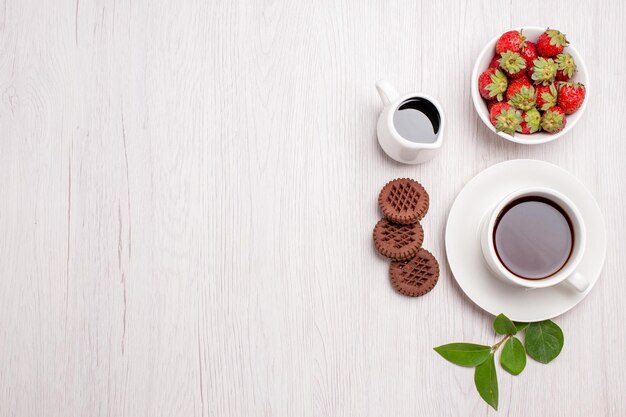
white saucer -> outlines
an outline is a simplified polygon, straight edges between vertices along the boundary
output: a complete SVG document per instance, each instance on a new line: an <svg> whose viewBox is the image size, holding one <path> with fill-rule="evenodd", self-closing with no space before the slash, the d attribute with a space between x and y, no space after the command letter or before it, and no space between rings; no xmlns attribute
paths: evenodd
<svg viewBox="0 0 626 417"><path fill-rule="evenodd" d="M446 227L445 242L448 261L452 272L459 285L469 298L481 308L494 315L503 313L513 320L524 322L540 321L561 315L575 306L590 292L597 281L604 263L607 242L603 217L600 208L592 195L579 180L570 173L557 166L542 161L519 159L497 164L481 172L468 182L457 197L451 208ZM578 208L586 225L587 233L586 251L577 271L592 279L588 289L582 294L565 283L543 289L528 289L504 282L494 276L484 260L480 247L479 228L484 215L505 196L516 189L530 186L543 186L553 188L568 197Z"/></svg>

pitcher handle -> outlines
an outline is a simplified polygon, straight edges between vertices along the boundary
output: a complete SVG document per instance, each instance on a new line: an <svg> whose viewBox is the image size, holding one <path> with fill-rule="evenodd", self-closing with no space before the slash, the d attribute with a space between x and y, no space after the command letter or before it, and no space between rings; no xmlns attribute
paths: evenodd
<svg viewBox="0 0 626 417"><path fill-rule="evenodd" d="M398 93L388 80L383 79L376 82L376 88L384 105L385 106L396 99L398 97Z"/></svg>

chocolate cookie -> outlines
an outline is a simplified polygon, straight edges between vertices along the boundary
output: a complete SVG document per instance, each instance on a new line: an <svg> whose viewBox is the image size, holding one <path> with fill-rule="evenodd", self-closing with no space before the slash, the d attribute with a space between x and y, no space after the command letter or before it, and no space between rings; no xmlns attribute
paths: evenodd
<svg viewBox="0 0 626 417"><path fill-rule="evenodd" d="M422 185L416 181L406 178L392 180L386 184L381 191L378 198L378 204L384 216L392 222L402 224L412 224L423 218L429 207L429 198L428 194Z"/></svg>
<svg viewBox="0 0 626 417"><path fill-rule="evenodd" d="M420 249L415 257L411 259L403 261L393 261L390 266L390 277L392 285L397 291L404 295L412 297L421 296L431 291L437 283L439 275L439 264L433 255L428 251L424 249Z"/></svg>
<svg viewBox="0 0 626 417"><path fill-rule="evenodd" d="M423 230L419 222L409 225L395 224L384 218L376 224L373 234L373 238L376 249L382 255L393 260L405 260L411 258L416 255L421 246L424 236Z"/></svg>

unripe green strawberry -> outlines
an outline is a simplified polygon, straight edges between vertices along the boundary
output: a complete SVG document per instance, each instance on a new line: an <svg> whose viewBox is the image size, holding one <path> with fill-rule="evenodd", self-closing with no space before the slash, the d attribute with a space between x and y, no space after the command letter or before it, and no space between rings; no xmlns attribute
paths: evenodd
<svg viewBox="0 0 626 417"><path fill-rule="evenodd" d="M512 135L517 131L521 131L522 115L521 111L516 109L506 102L500 102L493 105L490 112L490 119L497 132L503 132Z"/></svg>
<svg viewBox="0 0 626 417"><path fill-rule="evenodd" d="M547 58L540 57L534 61L534 65L532 69L531 77L535 84L542 84L546 85L553 81L556 75L557 67L554 61L550 58L546 59Z"/></svg>
<svg viewBox="0 0 626 417"><path fill-rule="evenodd" d="M544 112L541 121L541 126L544 131L551 133L555 133L561 131L565 127L566 123L566 117L564 111L559 106L554 106Z"/></svg>

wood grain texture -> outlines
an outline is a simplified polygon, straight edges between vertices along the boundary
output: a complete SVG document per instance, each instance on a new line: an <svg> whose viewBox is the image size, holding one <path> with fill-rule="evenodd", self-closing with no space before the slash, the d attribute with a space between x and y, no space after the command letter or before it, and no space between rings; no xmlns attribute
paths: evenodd
<svg viewBox="0 0 626 417"><path fill-rule="evenodd" d="M495 163L518 157L550 161L575 173L596 196L608 223L609 244L604 273L592 293L575 309L557 319L567 336L563 354L548 367L531 362L523 374L515 378L500 372L500 416L625 416L626 326L625 234L626 148L621 132L626 84L623 76L626 14L625 2L503 1L210 1L74 0L70 1L0 0L0 416L269 416L494 415L475 393L470 370L455 367L438 358L431 347L453 341L492 342L491 317L473 305L455 283L444 258L444 225L453 199L471 177ZM587 112L569 136L545 146L525 147L500 141L481 124L471 105L469 77L473 61L486 41L509 27L524 25L555 26L567 33L589 65L591 94ZM411 300L394 293L387 279L387 263L375 254L370 235L377 220L376 195L382 184L400 175L416 178L431 192L431 210L424 220L425 246L441 260L442 274L438 287L426 297ZM375 125L381 106L373 84L386 76L402 91L422 90L438 98L448 114L445 150L431 162L418 166L402 166L387 158L376 144Z"/></svg>

